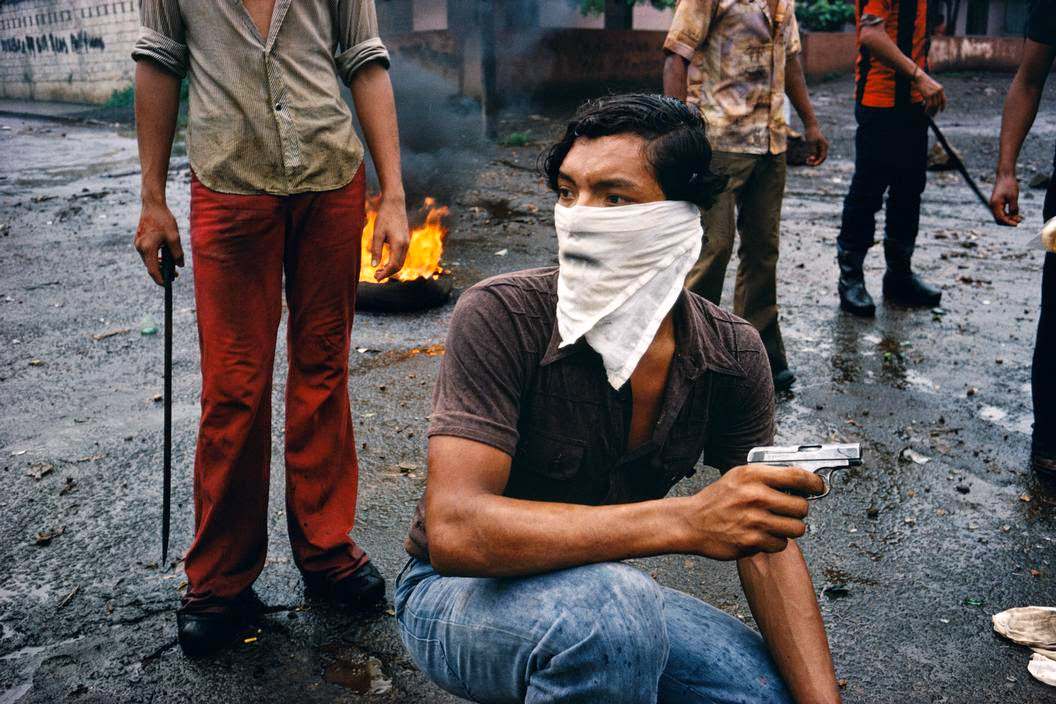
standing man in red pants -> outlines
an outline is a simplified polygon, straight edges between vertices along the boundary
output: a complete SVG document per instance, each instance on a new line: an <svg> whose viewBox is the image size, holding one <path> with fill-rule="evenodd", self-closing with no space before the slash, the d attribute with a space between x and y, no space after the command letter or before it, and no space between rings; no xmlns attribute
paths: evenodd
<svg viewBox="0 0 1056 704"><path fill-rule="evenodd" d="M353 608L383 599L385 581L349 534L354 522L358 470L348 392L348 359L365 211L362 147L339 89L339 78L350 87L359 120L378 173L382 194L372 255L380 260L386 243L390 255L377 274L380 280L400 270L409 240L399 159L398 132L386 49L379 38L374 0L248 0L189 4L180 0L142 0L142 33L132 53L136 62L136 118L142 173L142 211L134 243L155 283L162 283L159 253L166 246L179 267L185 262L177 226L164 198L168 165L177 118L181 77L189 80L188 154L192 170L190 227L202 367L202 410L194 472L195 537L184 559L189 586L177 617L180 644L187 655L208 654L231 642L258 602L250 589L266 559L273 362L284 289L288 308L289 369L285 425L286 511L294 558L309 592Z"/></svg>

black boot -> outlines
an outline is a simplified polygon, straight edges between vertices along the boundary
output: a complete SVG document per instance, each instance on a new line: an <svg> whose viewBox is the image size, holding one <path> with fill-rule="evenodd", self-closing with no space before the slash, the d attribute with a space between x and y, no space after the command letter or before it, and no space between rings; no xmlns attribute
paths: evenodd
<svg viewBox="0 0 1056 704"><path fill-rule="evenodd" d="M912 307L934 307L940 304L942 295L941 291L925 282L911 271L911 259L914 246L885 239L884 246L887 269L883 279L883 293L886 301L900 305Z"/></svg>
<svg viewBox="0 0 1056 704"><path fill-rule="evenodd" d="M244 628L264 609L264 605L250 588L232 601L206 611L190 611L181 608L177 613L178 640L184 654L190 657L200 657L213 654L226 647L234 644Z"/></svg>
<svg viewBox="0 0 1056 704"><path fill-rule="evenodd" d="M838 247L837 256L840 272L838 287L841 309L857 316L864 317L875 317L875 303L865 287L863 268L866 251L848 251Z"/></svg>
<svg viewBox="0 0 1056 704"><path fill-rule="evenodd" d="M330 601L341 607L356 609L374 606L383 600L385 595L385 579L371 562L367 562L348 576L335 582L328 581L323 575L307 574L303 575L307 593L310 597Z"/></svg>

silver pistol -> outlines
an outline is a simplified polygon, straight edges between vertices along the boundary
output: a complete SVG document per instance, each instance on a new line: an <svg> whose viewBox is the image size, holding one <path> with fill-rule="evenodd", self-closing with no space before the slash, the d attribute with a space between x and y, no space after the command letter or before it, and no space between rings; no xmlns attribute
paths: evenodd
<svg viewBox="0 0 1056 704"><path fill-rule="evenodd" d="M833 444L756 447L749 452L747 462L785 467L794 466L810 471L821 477L825 484L825 492L819 495L806 497L810 500L819 499L828 495L831 489L831 476L837 470L862 464L861 443L849 443L845 444Z"/></svg>

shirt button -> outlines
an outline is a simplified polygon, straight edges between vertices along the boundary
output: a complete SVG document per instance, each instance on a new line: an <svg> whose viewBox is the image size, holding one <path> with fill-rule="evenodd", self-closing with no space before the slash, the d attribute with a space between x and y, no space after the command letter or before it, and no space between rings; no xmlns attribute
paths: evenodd
<svg viewBox="0 0 1056 704"><path fill-rule="evenodd" d="M281 103L276 103L275 105L275 109L276 111L280 111L282 108L282 107Z"/></svg>

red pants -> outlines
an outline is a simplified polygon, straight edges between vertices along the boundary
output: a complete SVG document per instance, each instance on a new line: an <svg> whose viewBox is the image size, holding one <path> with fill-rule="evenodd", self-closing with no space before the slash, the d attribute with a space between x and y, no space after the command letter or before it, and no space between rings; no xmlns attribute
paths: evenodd
<svg viewBox="0 0 1056 704"><path fill-rule="evenodd" d="M183 607L190 610L209 610L249 588L263 568L267 549L272 383L276 337L281 315L284 276L288 318L289 372L286 393L285 451L287 524L295 561L302 572L339 580L367 562L367 554L347 535L354 524L358 471L348 391L348 359L360 260L360 240L365 217L365 180L362 168L349 185L333 191L286 196L225 194L212 191L193 178L191 188L191 239L202 373L201 416L194 473L195 537L184 559L189 586Z"/></svg>

